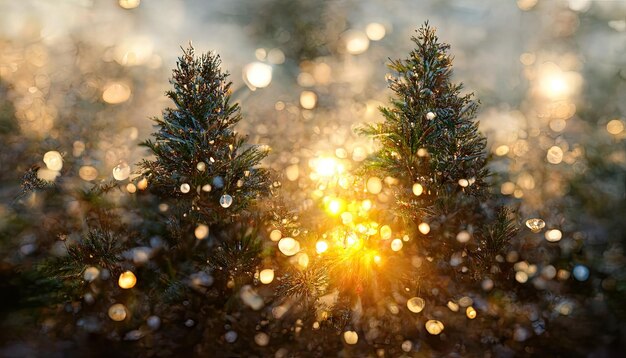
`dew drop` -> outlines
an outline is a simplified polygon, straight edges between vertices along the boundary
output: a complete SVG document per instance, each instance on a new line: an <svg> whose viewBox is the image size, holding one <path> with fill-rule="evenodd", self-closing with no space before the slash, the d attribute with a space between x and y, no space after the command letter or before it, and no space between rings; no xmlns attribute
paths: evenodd
<svg viewBox="0 0 626 358"><path fill-rule="evenodd" d="M290 237L285 237L279 240L278 246L279 250L285 255L288 256L292 256L296 254L296 253L300 251L300 245L298 241Z"/></svg>
<svg viewBox="0 0 626 358"><path fill-rule="evenodd" d="M112 172L113 176L116 180L121 181L126 180L130 175L130 171L131 171L130 167L126 162L122 161L115 167L114 167Z"/></svg>
<svg viewBox="0 0 626 358"><path fill-rule="evenodd" d="M269 342L270 337L269 336L267 333L260 332L256 334L254 338L256 344L260 346L267 346Z"/></svg>
<svg viewBox="0 0 626 358"><path fill-rule="evenodd" d="M359 338L357 332L353 331L345 331L343 335L345 342L350 345L353 345L357 343Z"/></svg>
<svg viewBox="0 0 626 358"><path fill-rule="evenodd" d="M95 281L93 280L97 279L100 274L100 272L98 268L91 266L92 267L88 267L84 272L84 276L85 281L90 282Z"/></svg>
<svg viewBox="0 0 626 358"><path fill-rule="evenodd" d="M562 237L562 233L560 230L556 229L554 229L546 231L545 236L546 240L550 242L556 242L560 241Z"/></svg>
<svg viewBox="0 0 626 358"><path fill-rule="evenodd" d="M238 335L237 332L231 330L231 331L226 332L225 337L224 335L225 340L229 343L234 343L237 339Z"/></svg>
<svg viewBox="0 0 626 358"><path fill-rule="evenodd" d="M58 151L49 151L44 154L43 160L49 170L55 171L59 171L62 169L63 165L63 159L61 155Z"/></svg>
<svg viewBox="0 0 626 358"><path fill-rule="evenodd" d="M589 277L589 270L586 266L582 265L576 265L573 270L572 272L577 281L586 281Z"/></svg>
<svg viewBox="0 0 626 358"><path fill-rule="evenodd" d="M263 269L259 274L259 279L263 284L267 284L271 283L274 279L274 270L272 269Z"/></svg>
<svg viewBox="0 0 626 358"><path fill-rule="evenodd" d="M412 297L414 298L410 298L407 302L407 307L410 311L414 313L418 313L422 311L424 309L425 305L425 300L419 297Z"/></svg>
<svg viewBox="0 0 626 358"><path fill-rule="evenodd" d="M394 251L399 251L402 249L403 245L403 243L401 239L393 239L391 243L391 249Z"/></svg>
<svg viewBox="0 0 626 358"><path fill-rule="evenodd" d="M437 335L441 333L444 329L444 326L442 322L437 320L428 320L425 325L426 330L432 335Z"/></svg>
<svg viewBox="0 0 626 358"><path fill-rule="evenodd" d="M531 218L526 221L526 226L530 229L535 233L537 233L541 231L545 226L545 221L539 218Z"/></svg>
<svg viewBox="0 0 626 358"><path fill-rule="evenodd" d="M459 243L465 243L469 241L471 237L470 233L468 231L464 230L462 231L461 231L457 234L456 238Z"/></svg>
<svg viewBox="0 0 626 358"><path fill-rule="evenodd" d="M223 194L225 195L222 195L219 201L221 206L224 208L227 208L231 206L233 202L233 197L227 194Z"/></svg>
<svg viewBox="0 0 626 358"><path fill-rule="evenodd" d="M122 321L126 318L127 314L126 307L122 304L117 303L111 306L108 311L108 316L114 321Z"/></svg>

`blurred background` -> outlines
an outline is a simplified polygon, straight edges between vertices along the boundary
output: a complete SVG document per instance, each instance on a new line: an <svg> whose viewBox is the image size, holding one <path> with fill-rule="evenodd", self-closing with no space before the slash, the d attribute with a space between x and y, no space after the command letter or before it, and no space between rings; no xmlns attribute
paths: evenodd
<svg viewBox="0 0 626 358"><path fill-rule="evenodd" d="M405 58L413 46L411 35L426 21L438 29L440 40L451 44L456 79L482 103L478 118L489 143L495 187L517 208L521 227L529 217L544 220L546 232L519 236L506 260L516 264L516 280L539 296L535 307L526 307L529 317L538 313L559 317L564 330L574 321L596 339L585 350L601 355L606 346L624 341L626 275L624 251L626 240L626 153L624 128L626 108L626 1L558 0L429 0L411 1L199 0L177 1L155 0L0 0L0 217L2 277L10 277L14 268L44 251L27 231L16 236L5 233L12 214L10 203L18 192L23 173L34 164L44 165L44 153L55 150L79 164L80 185L111 177L113 168L123 162L133 168L146 152L136 145L152 133L150 117L157 116L169 104L163 93L169 89L168 78L182 47L192 43L198 52L215 51L221 55L224 69L231 73L235 99L240 103L245 117L237 129L254 143L270 146L271 152L265 163L281 176L284 188L296 204L304 198L313 159L322 156L333 156L359 164L373 149L372 144L352 132L357 124L382 120L378 108L388 103L387 66L389 59ZM544 326L519 324L514 333L521 343L532 333L541 334ZM12 302L2 304L2 321L10 321ZM59 174L49 167L37 173L48 180ZM573 339L562 344L581 344Z"/></svg>

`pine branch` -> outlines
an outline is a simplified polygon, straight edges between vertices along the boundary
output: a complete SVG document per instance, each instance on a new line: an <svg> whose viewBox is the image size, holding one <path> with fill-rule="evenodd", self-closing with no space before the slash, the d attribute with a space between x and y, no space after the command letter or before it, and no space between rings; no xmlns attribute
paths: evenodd
<svg viewBox="0 0 626 358"><path fill-rule="evenodd" d="M72 262L78 267L82 266L83 268L88 265L93 265L105 268L116 273L118 264L121 260L120 254L123 250L122 243L109 232L98 229L94 229L89 231L85 237L79 242L68 247L68 255Z"/></svg>
<svg viewBox="0 0 626 358"><path fill-rule="evenodd" d="M21 191L17 198L22 197L34 191L41 190L55 186L54 182L50 182L39 178L37 174L40 167L35 165L28 169L22 178L21 185Z"/></svg>
<svg viewBox="0 0 626 358"><path fill-rule="evenodd" d="M499 254L503 258L506 254L506 249L511 238L517 234L518 229L511 217L511 210L505 207L501 207L497 210L495 219L475 234L478 241L478 248L470 253L478 267L478 272L488 272L492 266L496 264L496 258Z"/></svg>
<svg viewBox="0 0 626 358"><path fill-rule="evenodd" d="M165 288L161 291L155 294L157 295L156 299L161 300L166 304L173 304L182 301L186 296L189 291L189 287L182 281L178 280L170 279L165 276L163 276L160 281L160 285Z"/></svg>
<svg viewBox="0 0 626 358"><path fill-rule="evenodd" d="M313 265L302 270L290 268L288 272L281 277L281 283L277 289L277 297L294 297L303 301L305 307L316 301L320 296L324 294L329 284L328 270L322 265Z"/></svg>
<svg viewBox="0 0 626 358"><path fill-rule="evenodd" d="M262 242L256 229L252 228L239 227L226 232L220 233L223 237L219 239L219 246L214 249L206 261L209 267L230 277L238 279L243 283L243 281L248 281L253 277L254 273L260 262L260 256L262 249Z"/></svg>
<svg viewBox="0 0 626 358"><path fill-rule="evenodd" d="M85 285L83 274L87 267L93 266L99 269L108 269L112 276L120 272L119 264L121 260L122 246L119 240L109 232L98 229L92 229L79 241L67 247L67 255L48 259L40 262L31 270L24 273L24 279L30 282L27 289L33 291L28 295L30 303L41 305L48 305L52 303L59 303L70 300L74 300L81 295L81 290Z"/></svg>

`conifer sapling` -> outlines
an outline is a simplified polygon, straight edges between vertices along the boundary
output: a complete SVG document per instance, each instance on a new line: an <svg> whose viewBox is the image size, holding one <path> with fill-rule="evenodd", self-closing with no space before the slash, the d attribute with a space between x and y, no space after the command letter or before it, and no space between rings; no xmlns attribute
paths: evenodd
<svg viewBox="0 0 626 358"><path fill-rule="evenodd" d="M450 45L439 42L434 29L427 24L417 31L417 37L412 38L416 46L407 59L392 61L389 67L397 74L390 79L390 88L394 93L391 106L381 109L384 119L382 123L370 124L361 129L361 133L371 137L380 144L379 150L366 162L366 170L399 179L400 184L396 193L397 205L395 210L419 231L421 250L427 249L428 253L446 261L455 251L466 250L475 258L480 268L489 270L497 255L502 254L510 238L516 233L508 217L508 209L496 207L489 192L487 158L485 150L486 140L478 131L478 124L475 120L478 103L472 99L473 94L461 94L462 84L451 83L452 60L448 52Z"/></svg>
<svg viewBox="0 0 626 358"><path fill-rule="evenodd" d="M143 143L156 157L152 160L144 160L142 164L143 173L154 193L174 204L195 221L211 224L225 220L230 221L228 213L236 213L247 208L251 201L268 190L268 172L257 166L267 153L254 146L245 144L245 138L235 132L234 127L242 118L238 104L231 102L231 83L227 79L229 74L221 72L219 55L209 53L196 57L191 46L184 51L178 62L171 81L174 89L167 92L167 96L174 102L174 108L165 108L162 119L154 119L158 127L153 139Z"/></svg>

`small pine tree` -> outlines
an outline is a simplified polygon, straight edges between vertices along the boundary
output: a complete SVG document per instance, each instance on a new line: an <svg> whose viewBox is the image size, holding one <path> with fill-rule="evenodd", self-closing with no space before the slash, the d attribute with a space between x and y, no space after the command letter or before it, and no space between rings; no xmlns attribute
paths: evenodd
<svg viewBox="0 0 626 358"><path fill-rule="evenodd" d="M475 120L478 103L472 99L473 94L461 94L462 84L451 83L452 59L448 52L450 45L439 42L434 29L427 24L417 31L417 37L412 38L416 46L407 59L392 61L389 67L398 75L390 79L390 88L395 94L391 107L382 108L383 122L362 127L361 133L371 137L379 143L380 149L370 157L365 166L366 171L398 179L400 183L396 192L397 206L395 210L422 233L424 238L419 246L442 260L449 260L451 253L466 249L480 270L474 274L481 278L484 272L491 270L497 256L503 254L509 240L515 233L506 208L495 208L489 190L486 149L486 140L478 131L478 124Z"/></svg>
<svg viewBox="0 0 626 358"><path fill-rule="evenodd" d="M142 355L190 353L200 340L210 336L213 342L221 333L210 328L233 304L233 293L252 281L261 256L258 228L263 215L249 210L257 198L270 192L269 171L257 167L266 154L237 134L233 128L241 119L239 105L231 103L228 75L221 72L219 55L207 54L196 57L192 47L183 51L171 80L173 87L167 94L176 107L164 110L163 119L155 119L158 129L153 139L143 143L155 157L141 162L141 174L134 180L140 191L123 193L137 196L137 200L112 203L108 194L121 186L120 180L95 185L89 191L67 185L57 187L58 195L71 195L85 203L85 219L82 227L68 227L63 233L67 255L59 257L46 257L23 275L29 300L38 305L56 305L58 313L65 302L77 307L74 317L61 314L59 320L76 332L106 336L113 341L139 339L152 329L153 337L131 347L131 351ZM50 186L36 177L36 169L31 169L23 178L23 191L48 190ZM122 355L122 346L113 344L107 347ZM80 348L86 342L78 335L75 342ZM53 332L66 339L66 329ZM162 210L161 202L168 204L169 210ZM122 274L130 281L122 286Z"/></svg>
<svg viewBox="0 0 626 358"><path fill-rule="evenodd" d="M267 154L255 146L244 147L245 138L235 132L234 127L242 118L238 104L231 103L231 82L227 81L228 73L221 73L219 56L214 54L204 54L198 57L194 57L194 49L190 46L179 59L171 81L174 89L166 93L176 107L165 109L162 119L154 119L159 128L152 139L142 143L151 150L156 159L142 161L143 174L152 192L176 206L193 221L209 224L232 220L226 213L237 213L247 208L252 200L269 190L267 170L256 167Z"/></svg>

